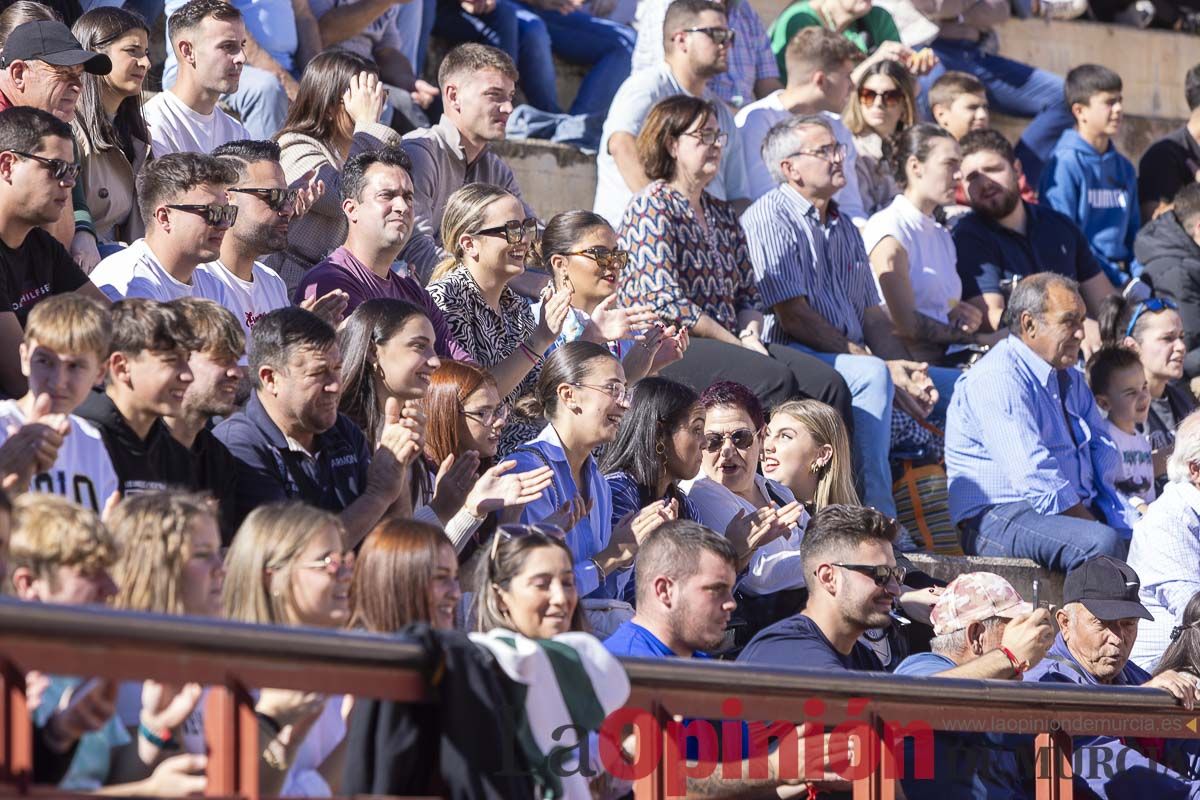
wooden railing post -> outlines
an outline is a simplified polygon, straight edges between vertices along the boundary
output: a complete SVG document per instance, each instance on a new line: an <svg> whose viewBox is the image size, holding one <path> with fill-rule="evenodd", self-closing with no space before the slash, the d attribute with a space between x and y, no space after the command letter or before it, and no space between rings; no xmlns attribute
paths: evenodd
<svg viewBox="0 0 1200 800"><path fill-rule="evenodd" d="M261 757L259 723L254 710L254 701L243 685L231 678L225 687L214 686L209 689L205 709L205 738L208 755L206 795L211 796L239 796L248 800L260 800L259 763Z"/></svg>
<svg viewBox="0 0 1200 800"><path fill-rule="evenodd" d="M853 800L895 800L895 785L899 772L895 760L895 754L885 738L886 733L883 719L877 714L872 713L867 717L868 725L863 727L865 735L860 739L857 749L862 752L857 758L857 765L867 764L871 767L868 773L853 783Z"/></svg>
<svg viewBox="0 0 1200 800"><path fill-rule="evenodd" d="M26 794L32 781L33 757L32 724L26 700L24 674L10 660L0 660L0 782L12 786L21 794Z"/></svg>
<svg viewBox="0 0 1200 800"><path fill-rule="evenodd" d="M666 766L669 758L679 757L674 739L669 733L668 724L670 717L661 703L654 701L649 704L648 711L654 721L649 736L638 735L635 763L641 764L648 760L657 760L652 771L634 783L634 792L636 800L667 800ZM650 740L652 735L656 741Z"/></svg>
<svg viewBox="0 0 1200 800"><path fill-rule="evenodd" d="M1039 733L1035 740L1035 756L1034 760L1036 795L1037 800L1073 800L1073 775L1071 763L1073 746L1070 736L1061 730Z"/></svg>

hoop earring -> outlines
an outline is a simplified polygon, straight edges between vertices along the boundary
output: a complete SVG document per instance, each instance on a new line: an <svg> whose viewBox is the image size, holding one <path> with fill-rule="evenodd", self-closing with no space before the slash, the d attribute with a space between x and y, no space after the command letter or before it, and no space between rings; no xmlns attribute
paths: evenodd
<svg viewBox="0 0 1200 800"><path fill-rule="evenodd" d="M665 445L660 439L656 444L655 451L656 455L661 457L665 455Z"/></svg>
<svg viewBox="0 0 1200 800"><path fill-rule="evenodd" d="M810 464L810 474L817 475L822 470L823 465L816 461L815 461Z"/></svg>

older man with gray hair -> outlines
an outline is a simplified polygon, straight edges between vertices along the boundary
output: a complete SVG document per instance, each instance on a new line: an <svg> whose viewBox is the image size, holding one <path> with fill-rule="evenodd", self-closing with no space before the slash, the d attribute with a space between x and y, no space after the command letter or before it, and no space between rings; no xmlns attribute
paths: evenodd
<svg viewBox="0 0 1200 800"><path fill-rule="evenodd" d="M1137 641L1132 652L1132 660L1144 669L1152 670L1172 639L1173 628L1178 624L1189 601L1200 589L1200 410L1186 417L1176 431L1175 448L1168 462L1168 482L1160 495L1149 507L1144 517L1134 524L1128 562L1142 577L1140 600L1153 618L1140 621Z"/></svg>
<svg viewBox="0 0 1200 800"><path fill-rule="evenodd" d="M1121 473L1121 455L1115 444L1103 435L1104 425L1094 398L1077 364L1081 347L1086 309L1076 280L1045 271L1023 278L1012 292L1007 309L1010 336L1000 342L960 380L948 412L945 453L951 518L959 527L966 554L1031 558L1047 568L1065 572L1096 555L1125 555L1130 520L1137 514L1114 490Z"/></svg>
<svg viewBox="0 0 1200 800"><path fill-rule="evenodd" d="M768 130L762 145L763 160L778 186L758 199L742 218L761 298L768 309L762 338L766 342L789 345L829 363L844 378L852 394L854 460L861 470L865 503L892 517L896 516L889 457L893 402L918 420L934 413L941 392L940 413L959 373L913 361L879 297L861 235L852 221L841 213L834 196L845 184L846 145L839 143L826 117L806 114L781 121Z"/></svg>

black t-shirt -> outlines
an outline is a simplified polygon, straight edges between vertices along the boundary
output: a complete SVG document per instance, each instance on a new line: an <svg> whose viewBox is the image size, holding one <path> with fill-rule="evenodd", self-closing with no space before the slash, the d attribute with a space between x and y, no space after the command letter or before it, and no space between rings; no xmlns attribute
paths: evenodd
<svg viewBox="0 0 1200 800"><path fill-rule="evenodd" d="M1182 188L1193 183L1196 169L1200 167L1200 143L1195 142L1185 126L1168 134L1150 146L1140 159L1138 171L1138 197L1141 204L1151 201L1169 203ZM1187 165L1190 159L1195 166Z"/></svg>
<svg viewBox="0 0 1200 800"><path fill-rule="evenodd" d="M0 240L0 311L14 311L23 328L27 318L34 305L47 297L73 291L88 282L88 278L61 244L43 229L33 228L18 249L12 249Z"/></svg>
<svg viewBox="0 0 1200 800"><path fill-rule="evenodd" d="M849 655L843 655L836 650L814 621L803 614L796 614L772 625L758 633L739 655L737 661L758 665L789 669L800 668L827 671L883 671L883 666L874 652L860 641L856 641Z"/></svg>

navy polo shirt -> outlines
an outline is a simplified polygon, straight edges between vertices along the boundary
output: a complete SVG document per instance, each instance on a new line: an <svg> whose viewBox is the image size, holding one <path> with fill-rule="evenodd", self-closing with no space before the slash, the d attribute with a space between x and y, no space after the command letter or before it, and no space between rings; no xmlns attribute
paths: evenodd
<svg viewBox="0 0 1200 800"><path fill-rule="evenodd" d="M366 437L349 418L339 413L333 428L314 436L312 455L291 447L283 433L270 418L255 392L251 394L244 410L229 417L213 429L214 436L225 445L236 461L237 475L236 516L238 525L256 507L271 502L296 499L335 513L342 511L365 491L370 454Z"/></svg>
<svg viewBox="0 0 1200 800"><path fill-rule="evenodd" d="M1006 228L992 220L973 212L966 215L955 226L953 234L957 257L957 269L962 282L962 299L969 299L988 293L1001 293L1000 281L1016 276L1023 277L1040 272L1053 272L1084 282L1102 271L1081 231L1068 217L1048 207L1025 203L1027 225L1024 235Z"/></svg>

